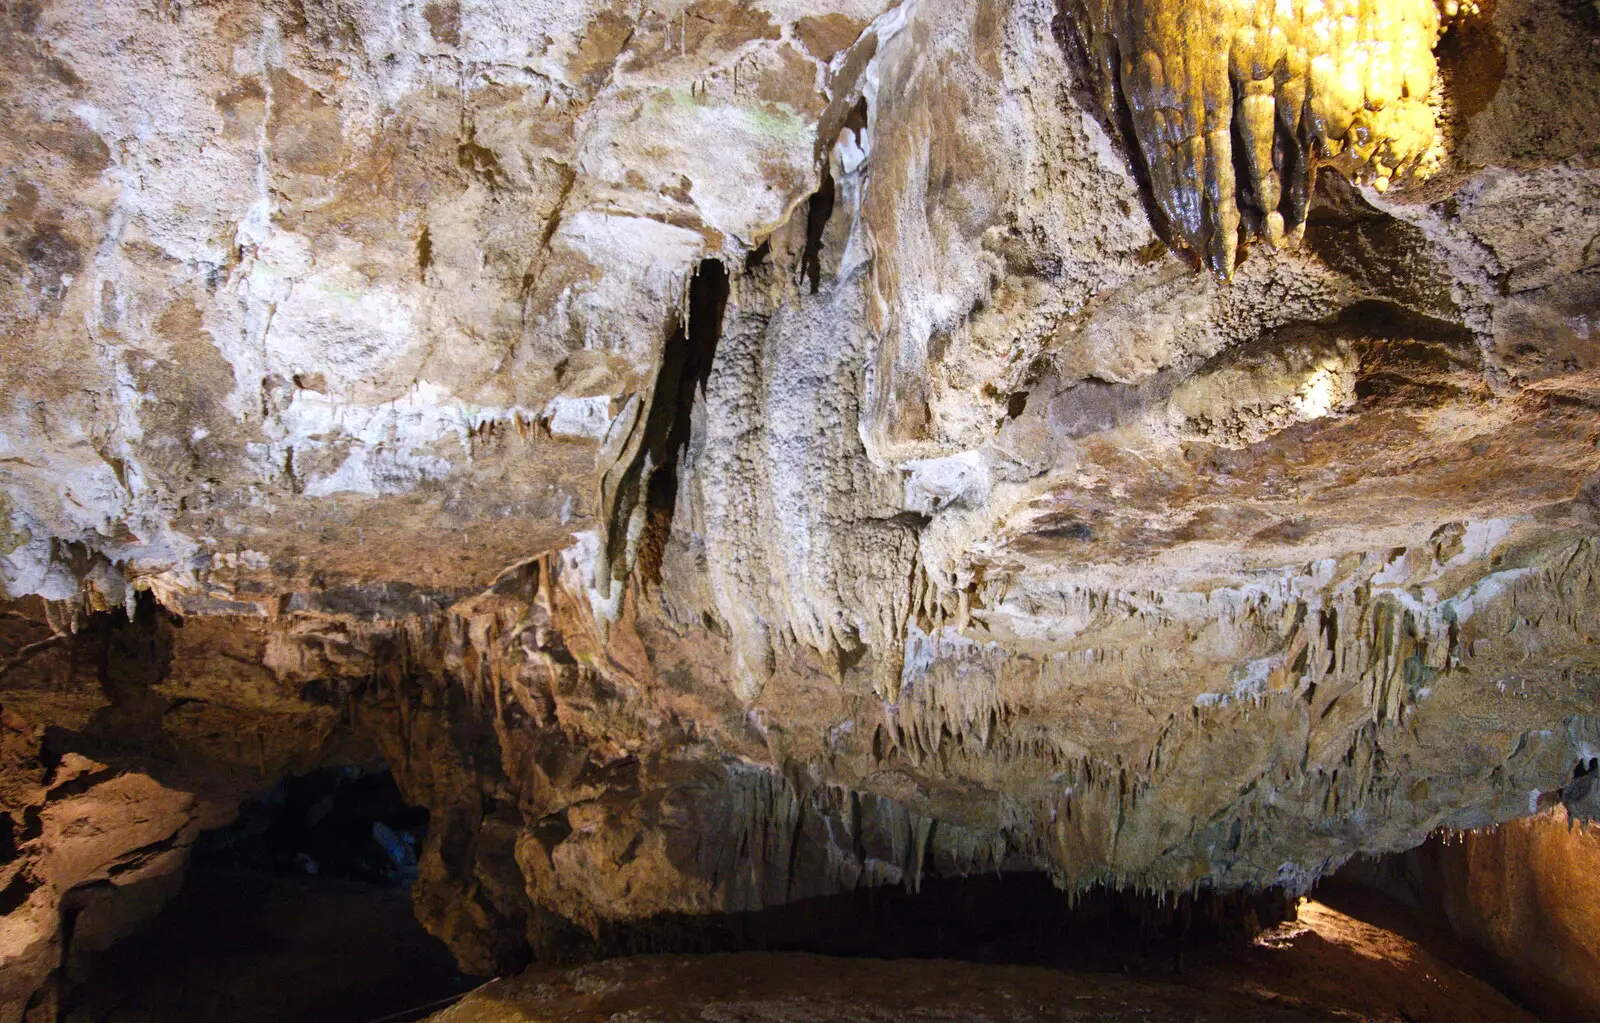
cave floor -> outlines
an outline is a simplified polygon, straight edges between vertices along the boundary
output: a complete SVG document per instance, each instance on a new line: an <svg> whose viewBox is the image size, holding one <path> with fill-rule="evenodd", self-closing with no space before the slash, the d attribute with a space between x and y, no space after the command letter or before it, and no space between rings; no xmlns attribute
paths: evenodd
<svg viewBox="0 0 1600 1023"><path fill-rule="evenodd" d="M1249 943L1216 944L1194 953L1176 972L1159 977L931 960L846 959L795 953L743 953L702 956L651 956L617 959L568 970L535 969L517 978L488 985L432 1018L436 1023L562 1023L593 1020L806 1023L825 1020L926 1021L942 1020L1029 1023L1036 1021L1313 1021L1355 1020L1424 1023L1531 1023L1536 1019L1487 984L1450 966L1408 939L1315 902L1305 902L1298 921L1274 927Z"/></svg>
<svg viewBox="0 0 1600 1023"><path fill-rule="evenodd" d="M1437 946L1402 906L1383 900L1384 923L1396 923L1414 938L1369 921L1380 919L1366 910L1375 908L1376 899L1359 902L1363 918L1348 915L1316 899L1302 902L1298 920L1274 927L1229 954L1210 957L1187 972L1185 984L1259 997L1266 1003L1305 1010L1315 1019L1349 1019L1452 1023L1489 1023L1495 1021L1530 1023L1537 1018L1511 1001L1494 986L1452 964L1460 950L1455 945Z"/></svg>

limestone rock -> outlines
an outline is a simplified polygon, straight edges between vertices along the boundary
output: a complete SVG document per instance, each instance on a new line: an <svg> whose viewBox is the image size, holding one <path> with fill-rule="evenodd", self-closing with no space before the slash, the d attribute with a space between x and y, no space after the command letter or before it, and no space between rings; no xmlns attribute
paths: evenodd
<svg viewBox="0 0 1600 1023"><path fill-rule="evenodd" d="M508 970L551 948L612 948L667 917L708 917L866 887L1006 869L1044 871L1069 891L1100 883L1163 891L1307 886L1348 858L1525 815L1564 792L1600 747L1600 432L1596 338L1600 60L1587 7L1523 0L1439 13L1429 0L1364 0L1246 21L1237 5L968 0L595 3L27 0L0 13L0 581L7 597L0 699L22 735L50 725L68 752L214 807L359 741L385 754L410 799L432 811L417 912L475 968ZM0 772L14 834L43 797L22 765ZM1301 243L1238 257L1237 239L1302 233ZM1201 253L1228 281L1174 256L1164 241Z"/></svg>
<svg viewBox="0 0 1600 1023"><path fill-rule="evenodd" d="M1456 835L1440 835L1402 856L1358 864L1371 883L1420 910L1423 917L1489 955L1498 968L1500 984L1543 1017L1561 1023L1592 1018L1600 1008L1600 949L1591 938L1600 923L1600 832L1562 807L1553 807L1533 816L1488 829Z"/></svg>

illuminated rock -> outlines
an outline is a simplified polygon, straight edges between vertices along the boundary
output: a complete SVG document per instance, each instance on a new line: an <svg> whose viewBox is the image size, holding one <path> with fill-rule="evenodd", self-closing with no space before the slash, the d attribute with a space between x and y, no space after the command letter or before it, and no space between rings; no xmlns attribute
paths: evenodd
<svg viewBox="0 0 1600 1023"><path fill-rule="evenodd" d="M1442 27L1436 0L1281 0L1258 3L1217 0L1199 2L1084 0L1073 23L1091 58L1106 114L1129 135L1124 141L1149 188L1163 236L1226 278L1232 275L1241 234L1280 246L1302 238L1317 167L1326 166L1382 192L1396 176L1429 173L1437 165L1437 69L1433 51Z"/></svg>

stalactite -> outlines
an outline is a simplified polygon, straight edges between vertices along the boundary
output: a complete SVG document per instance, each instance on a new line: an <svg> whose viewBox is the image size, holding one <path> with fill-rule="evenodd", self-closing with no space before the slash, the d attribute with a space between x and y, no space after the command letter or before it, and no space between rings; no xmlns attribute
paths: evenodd
<svg viewBox="0 0 1600 1023"><path fill-rule="evenodd" d="M1324 3L1271 3L1075 0L1071 21L1107 118L1119 131L1150 199L1155 229L1170 245L1190 251L1220 277L1232 276L1242 238L1260 237L1275 247L1297 242L1304 230L1316 169L1322 165L1382 190L1398 176L1429 173L1437 164L1434 89L1437 70L1433 50L1443 24L1435 0L1334 0Z"/></svg>

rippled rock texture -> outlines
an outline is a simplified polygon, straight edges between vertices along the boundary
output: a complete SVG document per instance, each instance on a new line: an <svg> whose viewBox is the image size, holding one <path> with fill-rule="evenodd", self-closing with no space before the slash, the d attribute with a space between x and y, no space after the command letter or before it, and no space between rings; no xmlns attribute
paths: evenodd
<svg viewBox="0 0 1600 1023"><path fill-rule="evenodd" d="M1160 891L1306 886L1353 854L1411 847L1437 828L1483 827L1561 800L1600 747L1600 439L1594 310L1600 305L1599 49L1591 6L1533 0L1440 11L1425 0L1281 5L723 0L606 6L591 0L17 2L0 14L0 575L9 599L0 694L19 751L5 770L6 885L39 905L102 877L117 849L61 873L38 825L72 755L161 800L164 836L189 834L193 798L218 809L355 741L383 751L409 799L433 813L417 912L476 971L514 969L536 951L623 940L620 929L980 872L1040 870L1071 891L1099 883ZM24 1005L54 967L9 938L0 949ZM148 648L110 657L117 635Z"/></svg>

